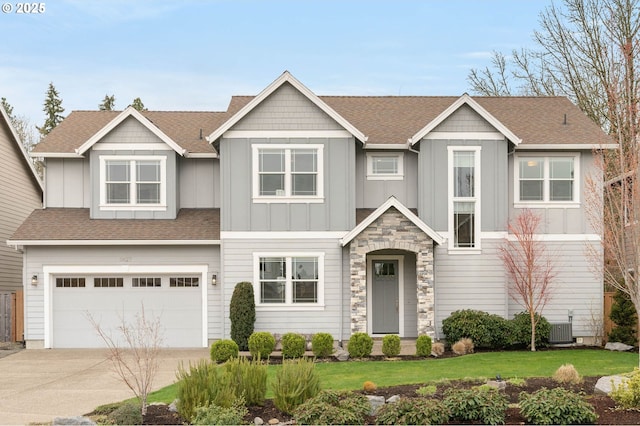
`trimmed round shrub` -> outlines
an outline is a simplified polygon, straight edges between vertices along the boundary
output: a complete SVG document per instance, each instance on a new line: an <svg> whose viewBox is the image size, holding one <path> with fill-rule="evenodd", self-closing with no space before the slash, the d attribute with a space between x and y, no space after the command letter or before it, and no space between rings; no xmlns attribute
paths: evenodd
<svg viewBox="0 0 640 426"><path fill-rule="evenodd" d="M299 334L295 333L287 333L282 336L282 354L283 358L299 358L304 355L306 346L306 342L305 337Z"/></svg>
<svg viewBox="0 0 640 426"><path fill-rule="evenodd" d="M387 357L395 357L399 355L401 350L401 338L397 335L384 335L382 343L382 353Z"/></svg>
<svg viewBox="0 0 640 426"><path fill-rule="evenodd" d="M428 357L431 355L432 347L432 340L430 336L426 335L420 335L416 340L416 355L422 357Z"/></svg>
<svg viewBox="0 0 640 426"><path fill-rule="evenodd" d="M240 282L235 286L230 303L231 339L236 342L240 350L244 351L248 350L248 340L254 330L254 324L256 319L254 294L253 285L249 282Z"/></svg>
<svg viewBox="0 0 640 426"><path fill-rule="evenodd" d="M248 347L249 351L254 359L268 359L274 349L276 344L275 337L271 333L264 331L260 332L255 332L251 334L248 340Z"/></svg>
<svg viewBox="0 0 640 426"><path fill-rule="evenodd" d="M449 421L449 410L438 400L422 398L400 398L397 402L382 405L376 414L376 424L385 425L435 425L444 424Z"/></svg>
<svg viewBox="0 0 640 426"><path fill-rule="evenodd" d="M584 399L583 395L561 388L548 389L543 388L531 394L523 392L519 395L519 400L520 412L529 424L544 425L552 425L589 424L595 422L597 415L593 406Z"/></svg>
<svg viewBox="0 0 640 426"><path fill-rule="evenodd" d="M446 337L447 342L452 345L463 338L470 338L474 343L477 348L483 348L498 349L507 346L511 343L511 336L512 332L510 322L498 315L488 313L483 311L471 310L459 310L454 312L442 322L442 330Z"/></svg>
<svg viewBox="0 0 640 426"><path fill-rule="evenodd" d="M211 360L220 363L225 362L232 358L237 358L239 354L239 348L236 342L230 339L223 339L212 343L210 351Z"/></svg>
<svg viewBox="0 0 640 426"><path fill-rule="evenodd" d="M513 344L524 344L530 347L531 341L531 326L530 317L528 312L522 312L515 315L511 321L513 328ZM535 341L536 347L541 347L548 346L551 329L550 323L542 316L536 313L536 332Z"/></svg>
<svg viewBox="0 0 640 426"><path fill-rule="evenodd" d="M312 347L312 352L315 354L313 355L320 358L329 357L333 352L333 345L334 341L332 335L328 333L321 333L323 332L314 334L311 341Z"/></svg>
<svg viewBox="0 0 640 426"><path fill-rule="evenodd" d="M351 358L362 358L370 356L373 348L373 340L367 333L361 332L357 332L352 334L348 342L347 347L348 352Z"/></svg>

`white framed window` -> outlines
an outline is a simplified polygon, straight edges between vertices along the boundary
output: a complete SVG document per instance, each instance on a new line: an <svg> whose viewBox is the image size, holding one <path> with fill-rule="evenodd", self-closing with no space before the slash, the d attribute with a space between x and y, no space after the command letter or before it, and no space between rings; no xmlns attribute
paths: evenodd
<svg viewBox="0 0 640 426"><path fill-rule="evenodd" d="M462 250L480 250L480 181L481 147L465 146L448 146L448 168L449 232L449 249Z"/></svg>
<svg viewBox="0 0 640 426"><path fill-rule="evenodd" d="M367 152L366 156L367 160L367 180L402 180L404 177L404 153Z"/></svg>
<svg viewBox="0 0 640 426"><path fill-rule="evenodd" d="M314 306L322 308L324 301L324 253L301 253L254 253L254 282L256 305L263 307L289 308Z"/></svg>
<svg viewBox="0 0 640 426"><path fill-rule="evenodd" d="M323 202L323 145L302 144L292 145L254 144L252 148L253 178L253 199L257 202Z"/></svg>
<svg viewBox="0 0 640 426"><path fill-rule="evenodd" d="M100 206L102 210L166 210L166 157L162 156L100 156Z"/></svg>
<svg viewBox="0 0 640 426"><path fill-rule="evenodd" d="M514 163L514 176L515 180L514 189L515 207L528 207L533 206L540 207L544 205L555 207L563 206L570 207L577 207L579 202L579 154L563 154L549 155L516 155Z"/></svg>

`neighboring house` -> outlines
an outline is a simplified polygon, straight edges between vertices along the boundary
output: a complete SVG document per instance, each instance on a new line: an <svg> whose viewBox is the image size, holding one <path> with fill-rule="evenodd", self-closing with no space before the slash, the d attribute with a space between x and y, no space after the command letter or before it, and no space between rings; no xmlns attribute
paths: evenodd
<svg viewBox="0 0 640 426"><path fill-rule="evenodd" d="M12 125L10 118L2 106L0 106L0 242L0 293L10 293L23 289L23 254L8 246L4 242L11 237L26 218L31 214L33 210L42 208L43 186L30 158L25 150L19 137Z"/></svg>
<svg viewBox="0 0 640 426"><path fill-rule="evenodd" d="M10 240L25 252L26 336L28 347L89 347L102 345L86 316L88 312L107 329L145 307L145 314L160 317L168 347L202 346L230 335L229 304L235 284L245 280L254 283L258 331L311 333L328 332L341 342L357 331L415 337L424 333L440 339L442 320L458 309L479 309L509 318L523 309L508 297L506 275L497 251L507 236L507 223L526 207L543 215L541 235L558 264L554 297L543 313L552 323L573 320L573 335L585 339L595 336L591 320L602 316L603 284L586 256L587 247L601 244L585 217L585 176L596 171L593 150L609 146L607 136L565 97L398 97L318 96L286 72L255 97L233 97L226 112L73 111L33 152L45 160L46 206L29 217Z"/></svg>

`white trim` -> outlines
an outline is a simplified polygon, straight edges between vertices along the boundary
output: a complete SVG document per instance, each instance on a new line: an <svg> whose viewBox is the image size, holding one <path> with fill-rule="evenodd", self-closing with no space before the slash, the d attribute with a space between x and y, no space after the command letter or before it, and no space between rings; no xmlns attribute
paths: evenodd
<svg viewBox="0 0 640 426"><path fill-rule="evenodd" d="M309 232L301 231L261 231L257 232L247 231L221 231L220 236L220 240L235 239L267 239L271 240L282 239L293 239L298 240L302 239L306 240L313 239L339 239L344 237L349 231L324 232L322 231L313 231Z"/></svg>
<svg viewBox="0 0 640 426"><path fill-rule="evenodd" d="M404 180L404 152L380 152L370 151L365 153L366 157L366 162L367 172L366 176L367 180ZM373 159L376 157L393 158L397 158L397 173L373 173Z"/></svg>
<svg viewBox="0 0 640 426"><path fill-rule="evenodd" d="M457 252L479 254L481 250L481 182L481 146L447 146L448 156L448 186L447 190L448 194L448 226L449 230L448 234L451 238L448 239L448 248L450 253ZM454 152L467 152L469 151L474 152L474 193L473 197L454 197ZM455 202L474 202L474 247L455 247L454 229L455 225L454 220L454 206Z"/></svg>
<svg viewBox="0 0 640 426"><path fill-rule="evenodd" d="M220 245L220 240L7 240L7 244L13 246L114 246L127 245L131 246L156 245Z"/></svg>
<svg viewBox="0 0 640 426"><path fill-rule="evenodd" d="M354 136L346 130L229 130L223 134L224 139L239 138L322 138L349 138Z"/></svg>
<svg viewBox="0 0 640 426"><path fill-rule="evenodd" d="M411 146L407 143L386 143L388 144L380 143L377 144L373 143L368 143L363 146L363 149L368 150L411 150Z"/></svg>
<svg viewBox="0 0 640 426"><path fill-rule="evenodd" d="M168 145L169 147L182 156L186 153L186 150L182 148L148 119L133 107L129 106L78 148L74 151L78 154L83 154L114 129L128 117L133 117L156 136Z"/></svg>
<svg viewBox="0 0 640 426"><path fill-rule="evenodd" d="M366 272L367 282L367 295L371 295L371 297L367 297L367 331L370 336L375 337L380 337L385 335L383 334L373 334L373 326L372 285L373 278L372 277L372 264L373 260L398 260L398 326L399 328L398 335L403 338L405 334L404 315L404 255L367 255L367 268Z"/></svg>
<svg viewBox="0 0 640 426"><path fill-rule="evenodd" d="M164 151L172 151L172 149L164 143L97 143L93 146L93 150L98 151L127 151L138 150L155 151L159 150Z"/></svg>
<svg viewBox="0 0 640 426"><path fill-rule="evenodd" d="M167 157L163 155L99 155L99 208L103 211L167 211ZM120 161L129 163L130 171L129 191L131 203L107 203L106 196L106 161ZM139 182L136 170L136 163L139 161L156 161L160 163L160 198L159 203L137 203L137 184Z"/></svg>
<svg viewBox="0 0 640 426"><path fill-rule="evenodd" d="M499 132L431 132L422 138L424 139L431 140L435 139L440 140L505 140L505 135Z"/></svg>
<svg viewBox="0 0 640 426"><path fill-rule="evenodd" d="M327 114L358 140L366 142L367 137L354 126L341 116L311 91L295 78L286 70L274 81L229 119L206 138L209 143L213 143L229 130L270 95L285 83L289 83L314 104Z"/></svg>
<svg viewBox="0 0 640 426"><path fill-rule="evenodd" d="M324 203L324 144L252 144L252 181L253 185L252 194L254 203ZM316 195L312 196L297 196L291 195L292 190L291 151L298 149L316 150L317 171L316 172ZM284 167L284 195L280 196L266 196L260 195L259 152L262 149L284 150L285 156Z"/></svg>
<svg viewBox="0 0 640 426"><path fill-rule="evenodd" d="M616 144L587 144L589 143L581 144L528 144L524 143L514 149L519 150L585 150L590 150L613 149L618 149L620 145Z"/></svg>
<svg viewBox="0 0 640 426"><path fill-rule="evenodd" d="M44 303L44 348L51 348L52 343L53 323L53 311L52 307L53 291L52 276L58 274L143 274L152 273L157 274L188 273L192 274L197 273L201 275L202 343L202 347L208 347L208 313L207 296L208 282L207 278L209 274L208 265L199 264L191 265L136 265L122 264L120 265L43 265L42 271L43 279Z"/></svg>
<svg viewBox="0 0 640 426"><path fill-rule="evenodd" d="M358 235L391 207L395 208L399 211L433 240L436 244L442 244L444 239L393 196L391 196L379 207L364 220L352 230L345 235L340 241L343 247L349 243Z"/></svg>
<svg viewBox="0 0 640 426"><path fill-rule="evenodd" d="M193 158L197 159L202 158L209 159L207 158L215 159L220 157L217 153L194 153L188 152L184 154L186 158Z"/></svg>
<svg viewBox="0 0 640 426"><path fill-rule="evenodd" d="M435 128L444 121L460 107L465 104L472 108L477 113L499 131L504 137L513 142L516 146L520 144L522 140L513 133L505 126L467 94L465 93L434 119L409 139L409 144L414 145L429 134Z"/></svg>
<svg viewBox="0 0 640 426"><path fill-rule="evenodd" d="M49 152L51 153L43 152L29 152L30 157L35 158L84 158L86 156L74 153L58 152Z"/></svg>
<svg viewBox="0 0 640 426"><path fill-rule="evenodd" d="M580 208L581 180L581 172L580 168L581 160L581 154L578 152L554 152L537 155L533 154L518 153L513 156L513 174L514 208ZM553 157L573 158L573 200L553 201L550 200L549 187L550 182L549 159ZM543 168L543 200L538 201L532 200L520 201L520 159L530 157L541 158L544 163Z"/></svg>
<svg viewBox="0 0 640 426"><path fill-rule="evenodd" d="M253 278L254 294L256 310L277 311L283 311L296 310L300 311L313 310L323 310L325 306L324 293L325 287L324 283L325 263L325 252L306 252L304 251L286 252L272 251L274 252L253 252ZM282 257L286 258L287 265L290 266L291 259L295 257L313 257L318 259L317 299L317 303L298 303L294 304L292 301L293 289L291 277L285 277L286 286L285 289L285 304L267 303L260 303L260 257Z"/></svg>
<svg viewBox="0 0 640 426"><path fill-rule="evenodd" d="M601 241L601 236L597 234L537 234L536 239L542 241L559 241L563 242L580 241ZM497 231L493 232L481 232L480 236L482 240L501 240L510 238L510 234L505 231ZM448 240L450 237L449 233L445 231L440 231L439 233Z"/></svg>

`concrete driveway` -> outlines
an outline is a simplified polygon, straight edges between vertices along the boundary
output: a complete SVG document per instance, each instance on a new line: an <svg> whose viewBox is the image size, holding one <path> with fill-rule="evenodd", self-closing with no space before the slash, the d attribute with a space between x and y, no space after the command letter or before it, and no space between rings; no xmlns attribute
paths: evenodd
<svg viewBox="0 0 640 426"><path fill-rule="evenodd" d="M56 417L78 416L90 412L99 405L114 402L133 397L132 393L117 377L111 368L111 362L106 359L107 351L103 349L46 349L44 350L22 350L7 356L0 358L0 424L27 424L33 422L50 422ZM185 364L209 357L209 351L206 347L197 349L163 349L160 356L160 367L154 382L154 390L174 383L176 370L181 361Z"/></svg>

